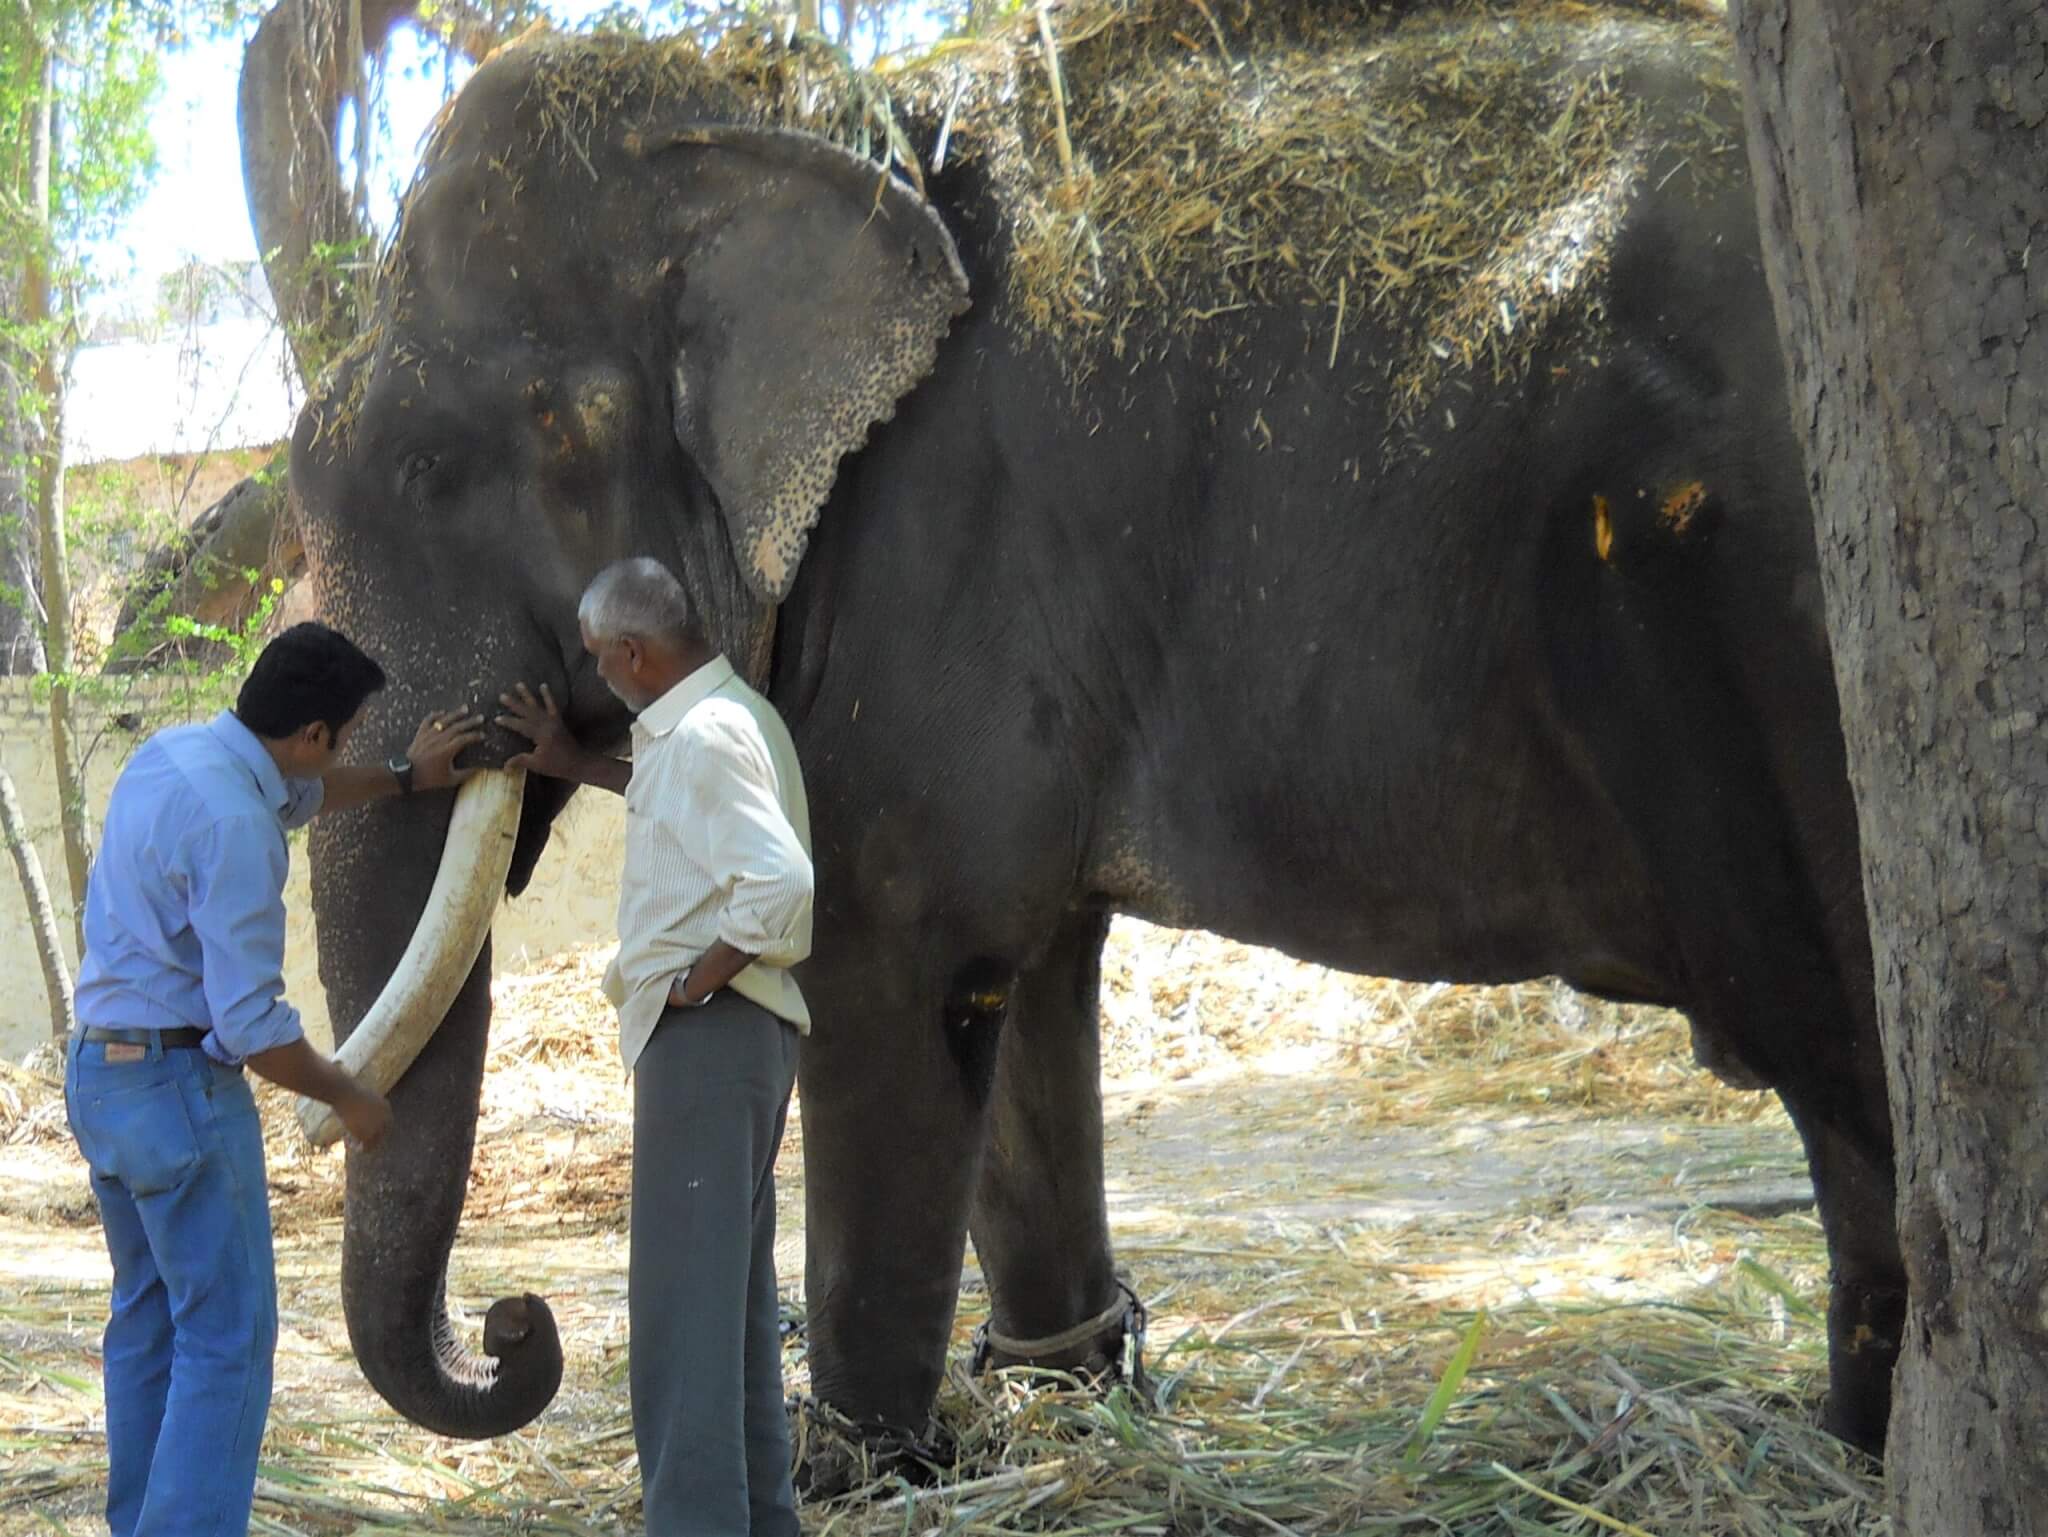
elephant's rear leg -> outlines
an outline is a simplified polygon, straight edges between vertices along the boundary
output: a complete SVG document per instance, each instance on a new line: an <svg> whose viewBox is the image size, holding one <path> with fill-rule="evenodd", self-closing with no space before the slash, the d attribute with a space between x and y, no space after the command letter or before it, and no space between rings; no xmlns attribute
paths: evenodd
<svg viewBox="0 0 2048 1537"><path fill-rule="evenodd" d="M1831 1289L1828 1317L1830 1380L1823 1421L1829 1432L1875 1455L1882 1455L1890 1414L1893 1378L1905 1326L1908 1286L1895 1212L1895 1175L1889 1130L1831 1104L1824 1085L1780 1087L1781 1096L1805 1143L1830 1259Z"/></svg>
<svg viewBox="0 0 2048 1537"><path fill-rule="evenodd" d="M1018 976L1008 996L998 1052L985 1151L970 1226L991 1299L987 1357L996 1364L1028 1363L1098 1372L1120 1360L1125 1328L1124 1296L1114 1275L1104 1193L1098 1009L1100 958L1109 922L1106 913L1070 914L1039 962Z"/></svg>

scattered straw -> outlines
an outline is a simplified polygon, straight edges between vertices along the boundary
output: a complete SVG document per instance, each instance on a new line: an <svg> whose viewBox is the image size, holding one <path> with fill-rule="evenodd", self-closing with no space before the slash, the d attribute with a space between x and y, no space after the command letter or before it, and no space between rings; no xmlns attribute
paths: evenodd
<svg viewBox="0 0 2048 1537"><path fill-rule="evenodd" d="M1663 1015L1580 1006L1553 988L1448 989L1359 982L1215 940L1119 923L1107 962L1113 1221L1120 1265L1151 1304L1151 1403L1015 1373L966 1377L965 1338L988 1304L971 1266L938 1409L945 1459L928 1487L870 1468L850 1496L805 1505L811 1537L894 1537L927 1532L1241 1534L1626 1532L1874 1537L1886 1531L1878 1472L1813 1426L1824 1363L1825 1246L1810 1212L1758 1217L1685 1200L1616 1217L1542 1199L1374 1215L1390 1172L1356 1150L1414 1144L1441 1183L1552 1133L1572 1179L1610 1179L1608 1148L1642 1149L1638 1191L1664 1189L1698 1145L1749 1147L1796 1161L1796 1140L1773 1112L1751 1124L1723 1112ZM399 1422L363 1387L348 1356L336 1295L339 1159L296 1155L282 1104L266 1105L280 1229L281 1379L264 1456L255 1530L267 1533L613 1534L638 1522L638 1485L625 1398L623 1195L629 1112L593 950L500 978L479 1160L451 1285L469 1336L489 1298L517 1284L549 1294L564 1328L570 1371L557 1405L528 1431L490 1443L447 1442ZM89 1218L0 1211L0 1532L95 1533L105 1465L96 1353L105 1263ZM1595 1039L1620 1079L1664 1097L1648 1122L1603 1095L1539 1099L1516 1077L1489 1103L1490 1040L1550 1054L1567 1079ZM75 1174L67 1143L41 1132L1 1148L10 1168ZM793 1145L781 1165L786 1277L800 1267L801 1159ZM1311 1210L1271 1183L1287 1153L1330 1161ZM20 1097L11 1125L42 1124L56 1086L34 1073L3 1079ZM804 1413L797 1426L815 1453L836 1445L830 1419ZM792 1393L809 1391L801 1328L785 1356ZM1256 1158L1224 1157L1211 1122L1261 1148ZM1373 1085L1390 1068L1407 1087L1388 1096ZM1197 1140L1199 1158L1173 1155L1175 1136Z"/></svg>

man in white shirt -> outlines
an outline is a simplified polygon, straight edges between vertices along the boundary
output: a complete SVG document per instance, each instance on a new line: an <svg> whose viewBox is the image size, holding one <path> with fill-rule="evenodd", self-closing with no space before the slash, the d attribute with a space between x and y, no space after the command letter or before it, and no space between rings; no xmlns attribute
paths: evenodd
<svg viewBox="0 0 2048 1537"><path fill-rule="evenodd" d="M603 984L619 1015L622 1053L634 1083L634 1147L629 1274L632 1408L648 1537L797 1537L780 1363L773 1169L809 1012L789 969L810 952L813 885L807 802L793 743L779 715L712 649L679 581L656 560L639 558L610 565L593 580L578 607L582 638L607 686L636 713L631 761L589 753L571 738L547 687L504 694L499 722L535 744L512 765L625 794L628 820L619 920L620 948Z"/></svg>

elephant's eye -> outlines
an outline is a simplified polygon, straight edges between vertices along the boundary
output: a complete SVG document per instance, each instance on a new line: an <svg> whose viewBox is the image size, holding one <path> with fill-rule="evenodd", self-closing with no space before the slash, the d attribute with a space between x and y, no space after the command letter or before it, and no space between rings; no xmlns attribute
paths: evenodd
<svg viewBox="0 0 2048 1537"><path fill-rule="evenodd" d="M420 451L409 455L404 462L402 469L402 480L408 486L433 469L438 462L438 456L430 452Z"/></svg>

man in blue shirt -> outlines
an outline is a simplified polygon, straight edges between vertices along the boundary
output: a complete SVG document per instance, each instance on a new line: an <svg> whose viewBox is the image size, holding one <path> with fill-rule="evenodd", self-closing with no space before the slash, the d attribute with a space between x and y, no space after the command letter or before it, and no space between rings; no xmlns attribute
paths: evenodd
<svg viewBox="0 0 2048 1537"><path fill-rule="evenodd" d="M207 723L162 731L136 752L114 787L88 888L75 1031L68 1053L66 1095L72 1131L89 1166L115 1275L103 1353L112 1537L244 1537L250 1520L257 1452L268 1409L276 1328L275 1281L262 1137L244 1065L285 1088L334 1106L352 1138L369 1145L389 1126L390 1106L303 1039L298 1012L282 999L288 831L318 815L392 795L443 788L468 777L452 760L479 737L480 717L453 711L427 718L406 757L381 767L342 767L337 759L368 697L385 684L381 668L338 632L312 623L292 627L265 647L231 710Z"/></svg>

